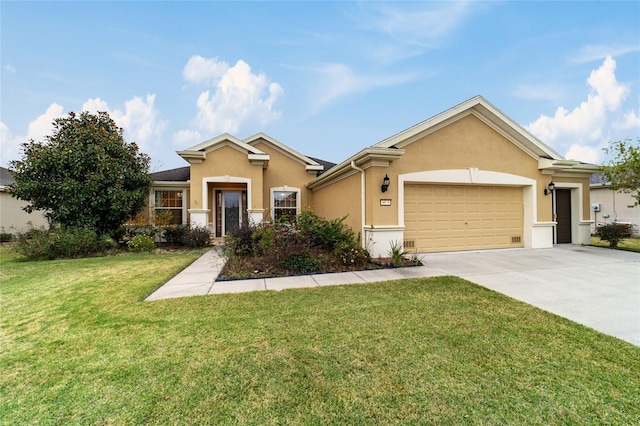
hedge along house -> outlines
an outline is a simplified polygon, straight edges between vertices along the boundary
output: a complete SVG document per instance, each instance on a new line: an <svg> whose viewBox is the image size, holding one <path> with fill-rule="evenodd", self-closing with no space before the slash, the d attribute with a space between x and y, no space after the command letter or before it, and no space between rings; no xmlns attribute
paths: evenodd
<svg viewBox="0 0 640 426"><path fill-rule="evenodd" d="M190 163L190 179L170 182L158 180L154 186L156 202L169 195L173 184L188 203L182 203L182 217L195 224L210 226L219 237L245 220L256 223L309 208L320 216L330 219L347 216L346 223L362 235L362 243L374 257L386 257L392 244L402 243L406 251L424 252L526 247L545 248L557 243L590 243L590 215L589 178L600 167L565 159L481 97L477 96L442 113L361 151L341 163L326 170L321 162L304 156L263 134L241 140L225 134L177 153Z"/></svg>

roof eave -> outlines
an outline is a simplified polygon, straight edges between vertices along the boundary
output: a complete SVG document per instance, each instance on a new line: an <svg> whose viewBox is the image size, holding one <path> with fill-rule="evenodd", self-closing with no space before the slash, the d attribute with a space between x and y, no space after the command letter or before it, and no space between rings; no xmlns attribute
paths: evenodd
<svg viewBox="0 0 640 426"><path fill-rule="evenodd" d="M312 189L329 184L333 181L341 178L344 174L353 169L351 165L353 163L357 167L365 169L374 166L387 166L391 162L403 156L405 151L402 149L390 148L370 147L362 150L341 163L333 167L328 171L314 179L306 184L307 188Z"/></svg>

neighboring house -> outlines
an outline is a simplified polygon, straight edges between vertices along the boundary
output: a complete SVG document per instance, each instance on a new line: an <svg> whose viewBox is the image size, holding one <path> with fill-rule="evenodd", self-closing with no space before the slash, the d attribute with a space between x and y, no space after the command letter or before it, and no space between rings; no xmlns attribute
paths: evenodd
<svg viewBox="0 0 640 426"><path fill-rule="evenodd" d="M593 174L590 187L592 208L591 218L593 223L592 228L593 232L598 225L616 222L633 224L632 231L634 236L640 236L640 206L635 206L636 200L630 193L622 191L613 191L603 174Z"/></svg>
<svg viewBox="0 0 640 426"><path fill-rule="evenodd" d="M22 209L28 204L11 196L8 188L14 181L8 169L0 167L0 232L15 233L24 232L32 228L48 227L48 222L41 212L28 213Z"/></svg>
<svg viewBox="0 0 640 426"><path fill-rule="evenodd" d="M598 166L565 159L481 97L477 96L444 112L363 150L334 166L303 155L262 133L242 140L228 134L221 135L178 153L191 166L156 173L150 203L157 209L169 209L175 212L176 221L210 227L217 237L244 222L258 223L309 209L328 219L347 217L346 223L361 234L362 243L374 257L388 255L391 243L402 242L406 251L426 252L518 247L545 248L557 243L589 243L592 220L588 181Z"/></svg>

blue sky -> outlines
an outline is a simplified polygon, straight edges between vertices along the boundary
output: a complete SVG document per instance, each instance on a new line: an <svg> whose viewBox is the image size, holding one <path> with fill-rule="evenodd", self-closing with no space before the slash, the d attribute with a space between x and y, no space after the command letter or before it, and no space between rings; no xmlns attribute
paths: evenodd
<svg viewBox="0 0 640 426"><path fill-rule="evenodd" d="M81 109L107 111L125 131L125 139L137 142L152 159L153 172L188 165L174 153L228 131L241 139L262 131L306 155L339 162L358 151L479 94L566 157L596 163L604 161L602 149L610 140L640 137L640 2L100 2L0 2L1 69L0 92L1 166L21 156L19 145L30 138L41 140L51 132L53 119Z"/></svg>

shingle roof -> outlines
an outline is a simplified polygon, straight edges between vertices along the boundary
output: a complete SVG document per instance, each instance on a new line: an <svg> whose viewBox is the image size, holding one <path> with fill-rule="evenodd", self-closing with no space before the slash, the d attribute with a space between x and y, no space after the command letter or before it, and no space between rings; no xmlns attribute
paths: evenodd
<svg viewBox="0 0 640 426"><path fill-rule="evenodd" d="M608 181L605 175L601 173L596 173L592 175L590 179L590 184L601 184L608 183Z"/></svg>
<svg viewBox="0 0 640 426"><path fill-rule="evenodd" d="M324 170L317 175L319 175L326 172L330 169L336 165L336 163L331 162L312 157L308 156L308 158L320 164L324 167Z"/></svg>
<svg viewBox="0 0 640 426"><path fill-rule="evenodd" d="M153 173L153 181L164 181L166 182L171 181L182 181L187 182L190 178L190 166L184 166L186 167L177 168L159 172Z"/></svg>
<svg viewBox="0 0 640 426"><path fill-rule="evenodd" d="M13 177L10 175L9 170L3 167L0 167L0 186L7 186L13 183L14 181Z"/></svg>
<svg viewBox="0 0 640 426"><path fill-rule="evenodd" d="M186 167L177 168L153 173L153 181L176 182L187 182L190 178L190 166L184 166ZM323 173L336 165L335 163L311 157L307 157L320 164L324 167Z"/></svg>

